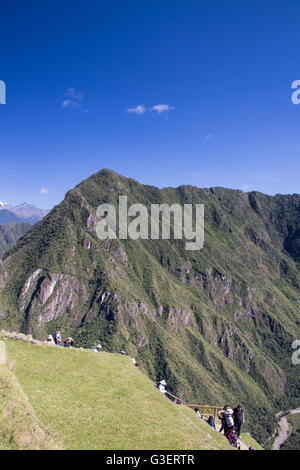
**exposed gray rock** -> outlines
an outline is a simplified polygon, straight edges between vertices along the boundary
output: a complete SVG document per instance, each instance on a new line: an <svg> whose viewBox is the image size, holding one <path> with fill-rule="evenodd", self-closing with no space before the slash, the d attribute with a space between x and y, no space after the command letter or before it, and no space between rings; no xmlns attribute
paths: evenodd
<svg viewBox="0 0 300 470"><path fill-rule="evenodd" d="M94 232L96 233L97 223L98 225L99 219L97 217L90 214L87 220L86 227L89 231Z"/></svg>

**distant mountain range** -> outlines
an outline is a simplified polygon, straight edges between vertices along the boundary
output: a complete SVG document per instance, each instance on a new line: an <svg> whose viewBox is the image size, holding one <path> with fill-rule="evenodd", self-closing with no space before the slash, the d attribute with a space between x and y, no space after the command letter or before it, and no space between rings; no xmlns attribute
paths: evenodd
<svg viewBox="0 0 300 470"><path fill-rule="evenodd" d="M15 206L13 206L2 201L0 201L0 252L5 251L13 246L19 238L23 236L32 226L44 218L44 217L49 211L38 208L31 204L25 203Z"/></svg>
<svg viewBox="0 0 300 470"><path fill-rule="evenodd" d="M21 223L12 221L4 224L0 225L0 252L5 251L13 246L17 241L21 237L32 228L32 225L22 222ZM1 217L1 212L0 215Z"/></svg>
<svg viewBox="0 0 300 470"><path fill-rule="evenodd" d="M33 225L41 220L46 216L49 211L47 210L41 209L31 204L26 203L26 202L19 205L14 206L6 203L0 200L0 224L8 222L25 222Z"/></svg>

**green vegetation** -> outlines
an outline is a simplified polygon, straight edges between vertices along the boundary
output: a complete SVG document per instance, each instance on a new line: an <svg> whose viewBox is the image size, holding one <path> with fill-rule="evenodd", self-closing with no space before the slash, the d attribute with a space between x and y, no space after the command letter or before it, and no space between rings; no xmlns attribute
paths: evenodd
<svg viewBox="0 0 300 470"><path fill-rule="evenodd" d="M40 422L30 404L27 397L24 393L14 375L9 362L6 366L0 366L0 450L10 449L21 450L31 450L58 449L60 448L54 443L45 427Z"/></svg>
<svg viewBox="0 0 300 470"><path fill-rule="evenodd" d="M251 447L253 447L254 450L263 450L263 449L252 437L249 433L243 433L242 432L241 437L243 441L245 445L246 444L248 448Z"/></svg>
<svg viewBox="0 0 300 470"><path fill-rule="evenodd" d="M0 252L7 250L13 246L17 241L21 237L33 227L30 224L26 223L11 222L7 222L0 225ZM0 211L0 214L4 211Z"/></svg>
<svg viewBox="0 0 300 470"><path fill-rule="evenodd" d="M288 422L291 427L291 430L289 438L287 440L281 448L281 450L299 450L300 448L300 414L291 414L287 416L287 418Z"/></svg>
<svg viewBox="0 0 300 470"><path fill-rule="evenodd" d="M214 449L228 450L232 449L225 438L213 430L191 410L173 403L159 393L151 381L132 364L130 358L117 354L104 353L97 354L92 351L75 349L61 349L54 347L7 340L6 344L10 367L0 365L0 414L0 426L1 446L8 449L17 448L107 449L111 450L134 449Z"/></svg>
<svg viewBox="0 0 300 470"><path fill-rule="evenodd" d="M78 346L93 347L99 340L107 351L116 352L124 349L137 359L152 380L166 378L170 391L186 401L219 406L242 404L247 416L245 431L250 432L262 445L273 432L276 424L275 414L282 409L299 407L300 376L291 362L291 343L300 337L300 283L299 260L300 195L270 197L256 192L247 194L222 188L201 189L189 186L161 189L142 185L108 170L103 170L87 179L67 194L66 199L0 258L0 328L21 331L42 339L62 325L65 336L71 335ZM128 204L140 202L149 207L151 203L205 203L205 245L201 251L186 251L182 240L99 241L95 232L97 206L105 201L117 204L119 195L128 195Z"/></svg>

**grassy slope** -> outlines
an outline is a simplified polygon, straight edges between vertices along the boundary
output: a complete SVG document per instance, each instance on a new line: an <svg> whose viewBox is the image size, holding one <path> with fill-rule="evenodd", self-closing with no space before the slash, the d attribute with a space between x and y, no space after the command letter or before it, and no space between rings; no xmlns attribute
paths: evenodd
<svg viewBox="0 0 300 470"><path fill-rule="evenodd" d="M7 353L16 378L7 379L8 367L3 365L0 369L0 394L3 413L12 397L14 404L8 419L6 409L5 427L4 420L0 418L0 433L8 435L14 427L16 421L38 426L38 435L40 432L40 448L44 448L47 435L50 448L59 447L66 449L222 449L231 449L224 437L214 431L205 423L198 419L191 410L174 404L159 394L147 377L134 367L128 357L106 353L97 354L91 351L60 349L17 342L7 341ZM23 445L22 438L7 440L1 445L5 448L22 448L30 446L30 427L28 427L27 444ZM39 448L39 442L33 442L33 448ZM24 396L27 395L30 405Z"/></svg>
<svg viewBox="0 0 300 470"><path fill-rule="evenodd" d="M29 450L58 449L61 447L55 443L51 437L48 431L37 417L26 396L13 373L10 362L4 366L0 366L0 450L10 449L23 450Z"/></svg>
<svg viewBox="0 0 300 470"><path fill-rule="evenodd" d="M263 450L263 449L253 438L249 433L242 433L241 436L243 440L243 441L248 447L252 446L254 450Z"/></svg>

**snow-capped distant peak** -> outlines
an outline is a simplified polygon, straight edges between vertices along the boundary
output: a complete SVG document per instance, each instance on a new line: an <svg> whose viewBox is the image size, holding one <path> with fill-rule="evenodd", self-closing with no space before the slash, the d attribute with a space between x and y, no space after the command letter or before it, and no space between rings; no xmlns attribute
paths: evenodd
<svg viewBox="0 0 300 470"><path fill-rule="evenodd" d="M0 207L4 208L6 204L4 201L0 201Z"/></svg>

